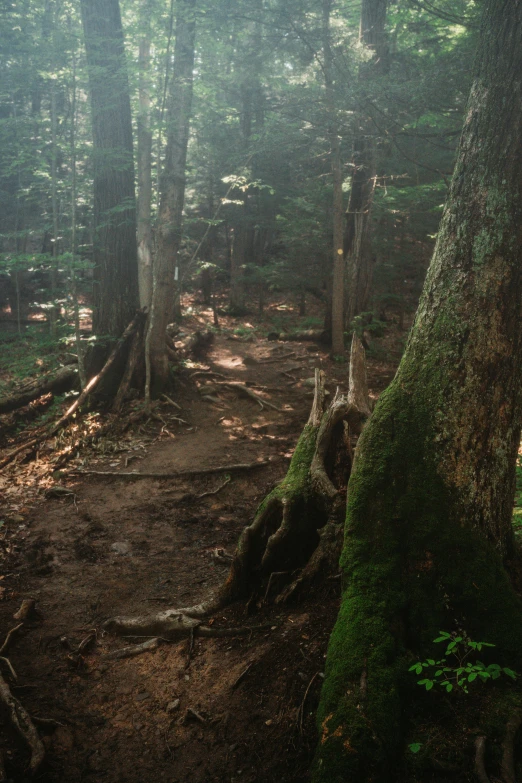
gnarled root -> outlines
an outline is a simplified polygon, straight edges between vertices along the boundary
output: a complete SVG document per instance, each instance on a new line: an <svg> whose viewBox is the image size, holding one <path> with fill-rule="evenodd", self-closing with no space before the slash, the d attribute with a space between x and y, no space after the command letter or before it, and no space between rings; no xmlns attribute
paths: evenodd
<svg viewBox="0 0 522 783"><path fill-rule="evenodd" d="M0 700L6 708L11 722L23 738L31 750L31 759L29 767L32 774L36 771L44 759L45 753L44 747L40 739L37 731L29 715L17 698L13 696L7 684L0 674Z"/></svg>
<svg viewBox="0 0 522 783"><path fill-rule="evenodd" d="M294 572L304 567L297 579L280 595L279 601L285 600L311 581L327 564L333 566L337 562L340 546L346 486L351 464L350 435L357 435L370 412L363 348L358 338L353 336L348 397L337 392L331 405L325 410L325 374L316 369L314 399L309 419L299 439L286 476L261 503L251 524L242 531L226 581L211 600L192 607L161 612L156 615L133 619L118 618L108 621L105 627L114 633L147 636L159 636L170 639L185 634L198 626L197 618L208 616L234 601L248 596L276 571Z"/></svg>

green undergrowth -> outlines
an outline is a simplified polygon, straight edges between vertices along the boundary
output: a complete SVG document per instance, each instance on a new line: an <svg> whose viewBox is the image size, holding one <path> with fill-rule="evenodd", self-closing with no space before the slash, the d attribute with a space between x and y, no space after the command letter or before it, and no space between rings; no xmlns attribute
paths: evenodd
<svg viewBox="0 0 522 783"><path fill-rule="evenodd" d="M23 382L33 378L36 380L43 374L57 369L66 357L71 358L72 350L68 345L72 337L72 329L65 325L58 326L58 338L53 338L50 333L48 324L44 323L26 326L21 336L15 331L9 331L3 330L0 334L0 396L6 396Z"/></svg>

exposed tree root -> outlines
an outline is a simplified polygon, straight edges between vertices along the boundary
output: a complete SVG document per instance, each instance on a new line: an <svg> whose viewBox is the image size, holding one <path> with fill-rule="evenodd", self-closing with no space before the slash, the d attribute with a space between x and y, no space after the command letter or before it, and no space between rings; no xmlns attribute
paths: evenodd
<svg viewBox="0 0 522 783"><path fill-rule="evenodd" d="M208 468L195 469L166 473L155 473L147 472L141 473L129 471L122 472L112 471L104 471L73 469L68 472L74 474L108 476L130 479L143 478L157 478L162 479L204 475L210 475L225 472L236 472L247 471L263 467L271 463L273 460L266 459L250 463L239 463Z"/></svg>
<svg viewBox="0 0 522 783"><path fill-rule="evenodd" d="M475 741L475 763L474 770L479 783L491 783L486 771L484 758L485 756L485 744L486 738L483 736L478 736Z"/></svg>
<svg viewBox="0 0 522 783"><path fill-rule="evenodd" d="M242 383L230 381L224 381L220 382L216 381L200 387L200 392L203 394L215 393L221 389L228 389L249 398L253 400L259 405L262 410L265 406L281 413L282 409L271 402L259 396L248 387Z"/></svg>
<svg viewBox="0 0 522 783"><path fill-rule="evenodd" d="M6 707L10 721L24 739L31 751L31 759L29 767L31 772L35 773L44 759L45 753L44 747L40 739L37 731L29 715L17 698L13 696L7 684L0 674L0 700Z"/></svg>
<svg viewBox="0 0 522 783"><path fill-rule="evenodd" d="M329 341L328 333L323 330L306 330L304 331L300 331L289 333L282 333L272 332L267 335L267 339L270 341L313 341L327 344Z"/></svg>
<svg viewBox="0 0 522 783"><path fill-rule="evenodd" d="M516 735L520 728L522 723L522 712L519 711L513 714L507 722L504 740L502 744L502 758L501 767L503 783L517 783L515 768L514 749L514 743Z"/></svg>
<svg viewBox="0 0 522 783"><path fill-rule="evenodd" d="M309 419L299 439L286 476L269 494L259 507L252 522L242 532L225 582L210 600L187 608L165 611L155 615L137 618L116 618L107 622L107 630L126 635L171 637L193 631L206 636L212 629L201 626L197 618L208 616L234 601L252 595L274 571L293 573L298 569L300 573L293 583L280 594L278 602L287 600L313 579L326 566L335 567L340 547L344 498L349 469L347 429L357 434L370 411L363 349L355 334L353 338L348 397L337 392L329 408L325 412L325 377L322 371L316 370L314 399Z"/></svg>

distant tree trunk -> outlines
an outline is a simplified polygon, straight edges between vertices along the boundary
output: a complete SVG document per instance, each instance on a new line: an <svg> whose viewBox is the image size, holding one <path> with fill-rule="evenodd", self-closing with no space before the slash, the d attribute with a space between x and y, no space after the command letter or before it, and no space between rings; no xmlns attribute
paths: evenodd
<svg viewBox="0 0 522 783"><path fill-rule="evenodd" d="M135 195L131 115L122 26L118 0L80 0L88 67L92 114L94 181L94 301L93 328L96 334L120 336L131 319L138 303Z"/></svg>
<svg viewBox="0 0 522 783"><path fill-rule="evenodd" d="M168 358L166 342L166 330L173 308L175 292L175 269L182 236L182 217L186 180L186 160L192 104L195 33L194 2L190 0L178 0L177 9L173 72L170 84L167 114L167 144L165 162L161 178L161 196L156 239L156 253L153 278L153 297L147 339L147 350L150 360L150 392L155 397L168 383Z"/></svg>
<svg viewBox="0 0 522 783"><path fill-rule="evenodd" d="M328 130L328 134L330 145L330 159L332 174L333 196L333 262L331 308L331 327L332 355L342 355L344 351L344 270L345 264L343 250L343 216L342 171L340 145L336 116L335 104L333 70L333 55L331 45L330 17L332 0L323 0L322 7L322 19L324 74Z"/></svg>
<svg viewBox="0 0 522 783"><path fill-rule="evenodd" d="M240 125L242 145L246 158L248 157L253 129L260 130L263 124L263 93L260 81L260 73L262 62L262 30L261 26L263 10L263 0L251 0L252 12L257 15L248 30L243 55L243 61L238 66L243 75L240 87L241 98ZM254 225L253 211L250 204L248 190L242 194L243 206L234 225L231 256L230 297L230 306L232 311L241 314L245 308L244 266L253 261ZM247 177L255 179L254 170L248 170Z"/></svg>
<svg viewBox="0 0 522 783"><path fill-rule="evenodd" d="M143 0L140 9L140 22L143 35L139 44L139 100L138 129L138 209L137 232L138 272L140 307L150 308L152 297L152 233L151 212L152 190L152 132L150 126L150 54L151 50L150 29L150 21L152 10L149 0Z"/></svg>
<svg viewBox="0 0 522 783"><path fill-rule="evenodd" d="M497 645L489 658L486 650L478 657L520 670L522 663L522 605L503 568L513 554L512 510L515 485L515 465L522 419L520 380L522 373L522 80L522 1L492 0L486 0L480 46L455 172L416 320L396 378L382 396L359 441L349 485L344 549L341 561L344 587L340 612L330 642L319 714L320 740L313 779L317 783L362 783L400 779L410 757L407 742L423 743L425 777L412 768L401 779L443 779L436 764L441 726L458 726L462 750L452 751L452 763L466 765L473 757L473 738L479 734L491 737L493 724L503 727L521 707L520 687L478 687L465 706L454 693L445 701L415 685L417 677L407 669L415 662L440 655L432 641L441 629ZM451 768L452 779L471 780L472 770Z"/></svg>
<svg viewBox="0 0 522 783"><path fill-rule="evenodd" d="M348 291L346 315L346 322L348 326L355 316L364 311L368 305L373 275L373 262L371 245L370 224L375 185L376 170L376 156L375 143L372 137L372 130L368 126L368 120L359 112L357 129L354 140L352 181L344 234L344 254L348 264ZM373 53L371 59L361 64L359 71L359 81L362 86L387 69L387 44L385 31L387 0L362 0L361 10L360 41Z"/></svg>

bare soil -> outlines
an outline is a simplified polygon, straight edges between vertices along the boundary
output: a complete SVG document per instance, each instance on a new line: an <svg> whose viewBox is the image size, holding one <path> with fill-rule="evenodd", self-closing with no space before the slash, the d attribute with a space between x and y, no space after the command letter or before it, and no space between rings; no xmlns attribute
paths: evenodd
<svg viewBox="0 0 522 783"><path fill-rule="evenodd" d="M297 603L280 608L270 603L270 594L248 615L244 604L237 604L213 619L214 627L267 626L248 635L198 639L162 644L157 650L126 660L104 661L102 655L130 643L103 633L101 623L113 615L137 615L201 601L226 577L226 560L216 550L232 553L242 527L250 522L257 504L283 475L312 403L311 380L315 366L326 370L331 393L347 382L347 366L333 363L317 344L269 342L258 336L232 334L217 335L208 358L181 373L173 397L183 410L178 411L166 400L159 411L164 422L152 420L94 448L84 449L69 468L115 471L165 472L271 459L271 464L227 477L223 474L195 478L123 479L116 476L44 475L33 462L21 477L13 471L0 487L5 504L2 548L6 570L0 581L0 641L16 622L11 617L25 597L37 600L37 614L20 631L8 653L19 679L12 689L32 716L55 720L59 725L38 725L46 747L46 759L35 779L47 783L93 781L112 783L163 780L173 783L241 782L294 783L306 782L316 741L315 714L322 678L328 638L338 610L340 580L327 579ZM282 410L263 409L254 401L224 390L219 403L203 399L197 388L205 376L189 377L203 367L244 383ZM24 783L28 754L4 717L0 741L9 780ZM387 385L394 372L393 363L369 361L369 382L375 394ZM45 497L44 491L58 484L75 494ZM92 642L80 656L73 651L94 631Z"/></svg>

